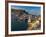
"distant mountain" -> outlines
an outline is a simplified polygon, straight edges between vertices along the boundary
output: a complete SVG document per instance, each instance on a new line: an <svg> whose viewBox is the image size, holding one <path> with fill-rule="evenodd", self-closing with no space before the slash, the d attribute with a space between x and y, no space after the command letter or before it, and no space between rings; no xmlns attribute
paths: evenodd
<svg viewBox="0 0 46 37"><path fill-rule="evenodd" d="M27 14L29 13L24 10L18 9L11 9L11 12L16 12L20 13L18 12Z"/></svg>
<svg viewBox="0 0 46 37"><path fill-rule="evenodd" d="M11 12L16 12L14 13L18 12L16 13L23 15L21 14L25 14L35 16L39 16L41 15L36 15L32 13L33 14L29 14L26 10L18 9L11 9Z"/></svg>

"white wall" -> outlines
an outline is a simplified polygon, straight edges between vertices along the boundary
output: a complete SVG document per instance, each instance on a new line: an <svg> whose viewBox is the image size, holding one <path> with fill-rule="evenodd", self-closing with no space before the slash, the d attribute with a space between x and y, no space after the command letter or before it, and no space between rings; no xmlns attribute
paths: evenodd
<svg viewBox="0 0 46 37"><path fill-rule="evenodd" d="M5 37L5 0L0 0L0 37ZM44 35L28 35L28 36L15 36L15 37L46 37L46 32L45 33ZM36 1L36 2L45 2L45 0L25 0L25 1ZM45 11L46 12L46 11ZM45 13L46 14L46 13ZM46 16L46 15L45 15ZM46 17L45 17L46 18ZM46 21L46 20L45 21ZM46 25L45 25L46 26ZM46 30L45 31L46 31Z"/></svg>

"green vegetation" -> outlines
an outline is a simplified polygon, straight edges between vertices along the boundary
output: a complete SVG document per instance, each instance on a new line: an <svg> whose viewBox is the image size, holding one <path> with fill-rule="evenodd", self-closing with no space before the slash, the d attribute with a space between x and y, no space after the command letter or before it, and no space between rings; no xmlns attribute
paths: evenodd
<svg viewBox="0 0 46 37"><path fill-rule="evenodd" d="M31 22L31 23L35 23L37 21L32 19Z"/></svg>
<svg viewBox="0 0 46 37"><path fill-rule="evenodd" d="M15 9L11 9L11 12L15 12Z"/></svg>

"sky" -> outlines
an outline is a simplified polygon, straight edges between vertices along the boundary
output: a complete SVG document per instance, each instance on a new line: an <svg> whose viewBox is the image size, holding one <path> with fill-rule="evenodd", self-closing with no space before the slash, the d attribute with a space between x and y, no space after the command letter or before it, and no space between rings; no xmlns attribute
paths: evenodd
<svg viewBox="0 0 46 37"><path fill-rule="evenodd" d="M30 14L36 15L40 15L41 13L40 14L41 10L41 7L31 6L20 6L12 5L11 8L16 9L21 9L26 11Z"/></svg>

